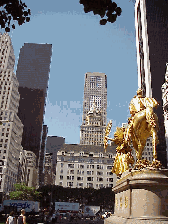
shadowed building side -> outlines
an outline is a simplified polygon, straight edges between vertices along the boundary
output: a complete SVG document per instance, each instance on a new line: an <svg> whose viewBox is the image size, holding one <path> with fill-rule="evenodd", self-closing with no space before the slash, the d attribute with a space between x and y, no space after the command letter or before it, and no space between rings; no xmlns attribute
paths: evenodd
<svg viewBox="0 0 169 224"><path fill-rule="evenodd" d="M165 78L165 74L166 64L168 61L168 0L136 0L135 9L135 15L136 37L137 54L138 74L138 86L142 88L144 93L144 96L148 97L152 97L156 99L160 104L158 108L154 111L158 117L159 126L158 137L160 142L157 146L157 151L158 159L162 162L163 166L167 167L166 143L165 136L164 121L162 105L162 94L161 87L164 82Z"/></svg>
<svg viewBox="0 0 169 224"><path fill-rule="evenodd" d="M45 103L45 99L47 94L48 83L50 67L52 51L52 44L43 44L25 43L23 47L20 50L18 64L16 73L19 83L20 102L18 115L24 125L22 144L23 148L26 150L34 152L36 156L36 166L38 166L39 154L41 145L42 135L43 119Z"/></svg>

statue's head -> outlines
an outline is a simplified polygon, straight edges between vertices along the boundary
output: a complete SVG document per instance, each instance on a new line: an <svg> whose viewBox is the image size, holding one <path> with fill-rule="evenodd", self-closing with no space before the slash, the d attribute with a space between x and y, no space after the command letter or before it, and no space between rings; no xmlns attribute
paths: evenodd
<svg viewBox="0 0 169 224"><path fill-rule="evenodd" d="M143 96L143 90L140 88L138 88L137 93L138 96Z"/></svg>

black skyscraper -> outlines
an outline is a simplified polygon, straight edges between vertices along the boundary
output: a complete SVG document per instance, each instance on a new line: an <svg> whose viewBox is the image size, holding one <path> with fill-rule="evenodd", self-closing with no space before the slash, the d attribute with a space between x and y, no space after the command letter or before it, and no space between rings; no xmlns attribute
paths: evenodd
<svg viewBox="0 0 169 224"><path fill-rule="evenodd" d="M168 61L168 0L136 0L135 10L136 28L136 36L137 54L139 87L142 87L145 96L152 97L156 99L160 103L159 107L155 111L158 116L159 128L158 134L159 142L157 146L157 151L158 161L159 159L166 168L167 164L166 145L165 136L164 121L162 105L162 96L161 85L165 82L166 64Z"/></svg>
<svg viewBox="0 0 169 224"><path fill-rule="evenodd" d="M45 100L47 92L48 83L50 67L52 51L52 44L43 44L25 43L23 47L20 50L19 59L16 74L19 84L20 102L19 106L18 115L20 119L24 126L23 132L22 143L24 150L28 150L32 151L36 154L37 158L37 165L38 163L39 153L41 144L42 132L43 121L43 117L45 105Z"/></svg>

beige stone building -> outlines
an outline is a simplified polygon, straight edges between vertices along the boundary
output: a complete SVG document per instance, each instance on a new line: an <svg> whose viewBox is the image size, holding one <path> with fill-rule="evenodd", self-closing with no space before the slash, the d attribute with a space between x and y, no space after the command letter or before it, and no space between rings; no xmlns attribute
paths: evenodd
<svg viewBox="0 0 169 224"><path fill-rule="evenodd" d="M152 137L148 137L150 138L147 138L146 144L144 148L143 154L142 155L142 159L144 159L148 160L152 162L154 157L153 156L153 150L152 141Z"/></svg>
<svg viewBox="0 0 169 224"><path fill-rule="evenodd" d="M22 146L21 149L19 159L18 175L17 182L20 183L25 183L26 185L27 175L27 165L26 154L25 149L24 151Z"/></svg>
<svg viewBox="0 0 169 224"><path fill-rule="evenodd" d="M84 145L68 144L64 144L60 151L59 151L57 155L56 178L55 185L59 185L64 187L81 188L87 188L91 187L97 189L105 187L111 187L115 186L117 177L111 171L115 156L116 153L115 146L107 146L107 152L105 153L103 146Z"/></svg>
<svg viewBox="0 0 169 224"><path fill-rule="evenodd" d="M53 171L53 164L52 157L52 153L46 153L45 156L45 163L44 167L45 165L44 172L44 185L53 185L55 181L55 175Z"/></svg>
<svg viewBox="0 0 169 224"><path fill-rule="evenodd" d="M27 172L26 185L30 187L33 187L37 188L38 186L38 171L36 167L36 157L35 153L31 152L33 151L28 151L24 150L26 158Z"/></svg>
<svg viewBox="0 0 169 224"><path fill-rule="evenodd" d="M82 123L80 133L80 144L83 145L89 144L90 145L103 145L103 141L104 133L106 127L107 115L107 77L104 73L100 73L96 72L92 73L89 72L85 74L84 95L83 106L83 110Z"/></svg>
<svg viewBox="0 0 169 224"><path fill-rule="evenodd" d="M102 145L104 144L103 140L105 132L105 130L106 126L103 126L103 121L101 112L96 108L96 103L94 102L92 107L91 109L87 114L86 118L85 125L81 125L81 129L80 136L81 144L84 145Z"/></svg>
<svg viewBox="0 0 169 224"><path fill-rule="evenodd" d="M0 35L0 109L1 107L0 116L0 120L7 121L0 125L0 196L4 195L12 190L13 190L14 185L17 181L18 172L19 158L21 147L21 143L23 130L23 126L20 120L17 115L20 97L18 90L19 83L18 82L16 76L13 71L14 70L15 58L11 40L8 34L4 33L3 35Z"/></svg>

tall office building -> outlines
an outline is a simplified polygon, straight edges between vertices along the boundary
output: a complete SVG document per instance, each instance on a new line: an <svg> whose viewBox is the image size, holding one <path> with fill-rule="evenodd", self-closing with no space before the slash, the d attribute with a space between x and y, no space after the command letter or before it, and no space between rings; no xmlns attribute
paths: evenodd
<svg viewBox="0 0 169 224"><path fill-rule="evenodd" d="M47 91L49 75L51 59L52 51L52 44L43 44L25 43L23 47L20 50L19 58L17 68L16 75L18 79L19 83L20 102L19 107L18 115L22 122L24 126L22 140L22 145L24 150L31 151L35 153L37 159L35 164L38 165L39 155L41 145L43 124L43 119L45 103L45 99L47 94Z"/></svg>
<svg viewBox="0 0 169 224"><path fill-rule="evenodd" d="M5 194L13 189L14 185L17 181L18 170L19 162L19 158L21 147L22 134L23 130L23 125L21 121L17 115L19 105L19 101L20 97L18 90L19 84L16 76L13 71L15 62L15 58L11 40L8 34L5 33L0 35L0 107L1 109L0 120L7 120L0 127L0 202L2 199L3 193Z"/></svg>
<svg viewBox="0 0 169 224"><path fill-rule="evenodd" d="M89 72L85 74L84 94L83 107L83 112L82 123L80 133L80 144L99 145L103 145L103 139L106 126L107 114L107 76L103 73L93 72L95 73L89 73Z"/></svg>
<svg viewBox="0 0 169 224"><path fill-rule="evenodd" d="M165 78L165 74L166 64L168 61L168 0L136 0L135 7L135 16L136 38L137 53L138 75L138 86L142 88L145 96L154 98L160 103L159 107L154 111L158 114L159 126L158 137L160 142L157 146L157 152L158 160L160 160L165 167L167 166L166 149L165 133L164 126L164 121L162 105L162 94L161 87L164 82Z"/></svg>

